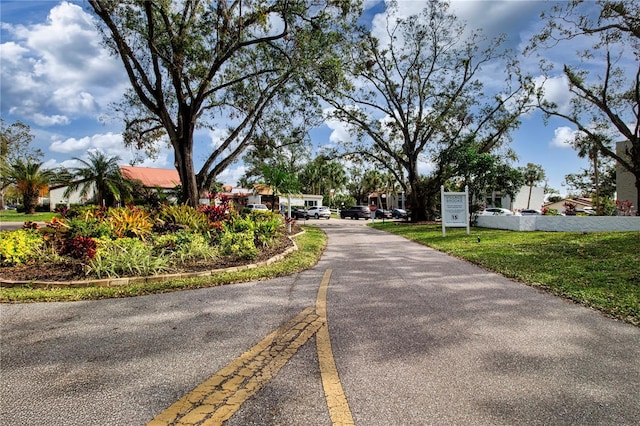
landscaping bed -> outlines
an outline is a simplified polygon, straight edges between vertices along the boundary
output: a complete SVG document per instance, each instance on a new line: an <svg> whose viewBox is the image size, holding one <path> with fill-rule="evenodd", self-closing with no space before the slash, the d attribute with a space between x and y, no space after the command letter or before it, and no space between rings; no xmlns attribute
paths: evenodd
<svg viewBox="0 0 640 426"><path fill-rule="evenodd" d="M295 245L288 237L300 231L300 227L293 221L290 231L284 218L279 213L265 212L240 212L223 199L218 205L194 207L165 204L155 208L130 206L114 208L102 208L94 206L77 207L63 213L61 218L54 217L43 226L28 221L21 230L0 232L0 280L11 286L15 282L58 282L100 280L115 280L133 277L149 277L203 272L260 263L286 251Z"/></svg>
<svg viewBox="0 0 640 426"><path fill-rule="evenodd" d="M59 282L85 280L90 278L85 274L82 262L77 260L67 260L63 262L51 262L33 261L23 265L7 266L0 267L0 280L15 281L36 281ZM210 259L196 259L172 266L166 273L170 274L207 271L246 265L250 263L257 263L265 261L283 252L294 245L288 235L279 235L269 246L260 248L256 257L250 260L237 257L223 256ZM293 225L292 234L300 231L299 226Z"/></svg>

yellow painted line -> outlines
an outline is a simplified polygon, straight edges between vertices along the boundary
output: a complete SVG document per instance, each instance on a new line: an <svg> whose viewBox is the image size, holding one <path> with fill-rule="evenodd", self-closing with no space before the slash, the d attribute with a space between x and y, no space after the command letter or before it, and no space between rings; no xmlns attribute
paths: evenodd
<svg viewBox="0 0 640 426"><path fill-rule="evenodd" d="M327 323L326 312L326 299L328 286L332 270L325 271L317 296L316 305L316 312L322 321L323 324L318 331L316 335L316 343L322 382L331 420L334 425L354 425L352 414L342 387L332 350Z"/></svg>
<svg viewBox="0 0 640 426"><path fill-rule="evenodd" d="M223 368L154 418L147 426L188 425L217 425L231 417L245 401L271 380L304 343L312 337L322 325L322 321L317 314L313 313L313 308L309 307L265 338L249 350Z"/></svg>
<svg viewBox="0 0 640 426"><path fill-rule="evenodd" d="M148 423L147 426L201 426L220 425L238 411L243 403L257 392L276 375L288 361L309 339L315 335L322 382L331 420L334 425L354 425L353 419L340 381L332 351L327 324L326 309L327 290L332 271L327 269L324 274L317 296L315 310L311 307L305 309L240 356L174 403Z"/></svg>

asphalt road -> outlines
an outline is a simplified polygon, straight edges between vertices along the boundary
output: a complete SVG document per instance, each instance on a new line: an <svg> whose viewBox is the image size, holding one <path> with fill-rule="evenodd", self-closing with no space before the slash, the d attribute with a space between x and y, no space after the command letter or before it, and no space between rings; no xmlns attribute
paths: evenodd
<svg viewBox="0 0 640 426"><path fill-rule="evenodd" d="M281 279L126 299L62 303L0 305L0 425L143 425L296 315L314 305L325 271L332 270L326 301L326 320L340 382L356 425L640 425L640 329L607 318L591 310L512 281L401 238L364 227L365 221L333 220L307 222L325 228L330 242L320 262L313 269ZM314 338L310 338L257 393L245 401L226 425L331 425Z"/></svg>

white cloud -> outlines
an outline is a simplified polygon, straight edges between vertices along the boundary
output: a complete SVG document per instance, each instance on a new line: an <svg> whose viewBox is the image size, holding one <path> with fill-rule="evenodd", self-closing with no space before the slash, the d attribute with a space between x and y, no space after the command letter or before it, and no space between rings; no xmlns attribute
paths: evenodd
<svg viewBox="0 0 640 426"><path fill-rule="evenodd" d="M91 146L91 137L85 137L80 139L72 138L63 141L57 140L52 142L50 146L50 150L54 152L65 153L72 153L77 151L81 151L85 150Z"/></svg>
<svg viewBox="0 0 640 426"><path fill-rule="evenodd" d="M350 135L349 126L348 124L339 120L330 117L330 116L334 110L333 108L325 108L323 111L323 115L325 118L324 124L331 130L329 137L329 141L333 144L338 144L343 143L349 141L353 139Z"/></svg>
<svg viewBox="0 0 640 426"><path fill-rule="evenodd" d="M553 139L549 143L549 147L562 148L572 148L571 142L575 139L575 137L578 133L578 131L566 126L562 126L554 129L554 135Z"/></svg>
<svg viewBox="0 0 640 426"><path fill-rule="evenodd" d="M2 61L6 64L7 62L13 64L17 64L22 58L24 54L29 50L19 45L14 42L9 42L0 44L0 56L2 57Z"/></svg>
<svg viewBox="0 0 640 426"><path fill-rule="evenodd" d="M2 80L3 102L13 113L26 120L33 120L39 125L70 124L73 119L92 114L98 109L121 97L128 83L122 65L116 57L112 57L101 45L102 38L96 30L93 18L82 9L81 5L63 2L52 7L45 22L28 25L3 24L3 30L10 34L14 40L1 46L3 59L0 69L0 76ZM66 115L66 120L49 120L42 117L60 117Z"/></svg>
<svg viewBox="0 0 640 426"><path fill-rule="evenodd" d="M246 171L246 167L243 165L239 165L233 168L229 167L223 171L220 175L218 175L216 180L225 184L236 186L239 179L244 175Z"/></svg>
<svg viewBox="0 0 640 426"><path fill-rule="evenodd" d="M534 83L537 88L543 87L544 91L544 99L548 101L556 104L559 112L564 113L570 112L569 111L571 104L572 95L569 89L568 81L565 75L560 75L548 78L541 76L534 78Z"/></svg>
<svg viewBox="0 0 640 426"><path fill-rule="evenodd" d="M32 117L35 123L41 126L65 125L69 123L70 121L68 117L61 115L47 115L36 113Z"/></svg>

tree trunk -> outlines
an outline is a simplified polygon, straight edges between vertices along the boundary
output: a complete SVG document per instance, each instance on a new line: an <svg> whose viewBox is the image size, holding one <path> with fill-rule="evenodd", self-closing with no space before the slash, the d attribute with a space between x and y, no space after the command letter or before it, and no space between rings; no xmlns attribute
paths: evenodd
<svg viewBox="0 0 640 426"><path fill-rule="evenodd" d="M23 204L25 208L25 213L29 215L31 215L35 214L35 210L38 202L38 199L39 193L35 193L35 195L32 193L25 193L23 196Z"/></svg>
<svg viewBox="0 0 640 426"><path fill-rule="evenodd" d="M171 141L174 148L175 166L179 174L182 188L182 203L193 207L197 207L200 199L200 193L193 163L193 131L188 125L183 125L184 128L179 136L182 140ZM190 121L189 117L185 117L182 122L189 123Z"/></svg>
<svg viewBox="0 0 640 426"><path fill-rule="evenodd" d="M637 204L640 204L640 175L636 175L636 179L635 183L636 189L636 205L634 206L636 211L636 216L640 216L640 206Z"/></svg>
<svg viewBox="0 0 640 426"><path fill-rule="evenodd" d="M527 209L531 208L530 207L530 203L532 192L533 185L531 183L529 186L529 192L528 196Z"/></svg>

